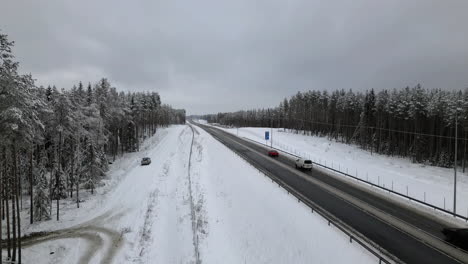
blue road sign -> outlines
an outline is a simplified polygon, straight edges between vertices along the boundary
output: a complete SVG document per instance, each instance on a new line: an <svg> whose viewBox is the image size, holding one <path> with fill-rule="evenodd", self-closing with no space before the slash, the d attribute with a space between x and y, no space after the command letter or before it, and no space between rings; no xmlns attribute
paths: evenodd
<svg viewBox="0 0 468 264"><path fill-rule="evenodd" d="M269 131L265 131L265 140L269 140Z"/></svg>

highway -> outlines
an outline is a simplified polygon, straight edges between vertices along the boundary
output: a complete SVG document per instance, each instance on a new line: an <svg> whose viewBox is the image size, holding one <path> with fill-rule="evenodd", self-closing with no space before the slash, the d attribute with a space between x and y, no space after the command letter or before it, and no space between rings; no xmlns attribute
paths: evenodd
<svg viewBox="0 0 468 264"><path fill-rule="evenodd" d="M468 263L468 254L443 240L442 228L450 225L440 219L401 203L388 199L383 195L335 176L330 175L319 169L314 169L310 172L301 171L294 169L294 158L280 153L280 157L276 159L266 156L267 148L218 129L211 126L196 124L254 166L267 173L269 177L274 177L299 194L311 203L323 209L348 228L361 235L376 248L380 248L381 253L391 257L397 262L412 263Z"/></svg>

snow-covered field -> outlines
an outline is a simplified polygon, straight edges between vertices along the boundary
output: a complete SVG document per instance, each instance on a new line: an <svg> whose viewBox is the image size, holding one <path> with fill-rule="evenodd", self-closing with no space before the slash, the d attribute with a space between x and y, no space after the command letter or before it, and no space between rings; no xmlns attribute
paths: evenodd
<svg viewBox="0 0 468 264"><path fill-rule="evenodd" d="M197 263L197 259L204 263L376 263L377 259L355 243L349 243L349 238L335 228L328 226L327 222L270 181L247 163L198 127L195 131L191 168L188 164L192 138L192 132L189 126L174 126L158 132L156 136L147 141L146 146L140 153L133 153L123 157L112 165L107 183L98 189L98 195L87 197L80 209L74 209L70 202L60 222L53 220L36 224L24 231L59 230L44 238L45 242L34 241L23 250L25 263ZM150 156L153 162L148 166L139 166L139 159L144 156Z"/></svg>
<svg viewBox="0 0 468 264"><path fill-rule="evenodd" d="M453 211L453 198L454 170L450 169L413 163L407 158L390 157L365 151L355 146L329 140L325 137L309 136L286 131L282 129L273 129L273 146L280 149L308 158L316 162L353 175L384 187L402 193L427 202L442 208ZM457 172L457 213L466 216L468 215L468 173ZM264 135L265 131L270 131L270 128L254 128L250 127L236 128L226 128L218 127L224 130L236 135L260 142L265 144Z"/></svg>

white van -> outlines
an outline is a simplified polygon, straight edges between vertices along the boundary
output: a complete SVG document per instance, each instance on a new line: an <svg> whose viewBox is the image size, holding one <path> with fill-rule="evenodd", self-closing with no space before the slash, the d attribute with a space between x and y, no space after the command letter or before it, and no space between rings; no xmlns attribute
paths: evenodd
<svg viewBox="0 0 468 264"><path fill-rule="evenodd" d="M311 160L307 160L307 159L300 158L295 161L295 165L296 169L303 169L312 170L312 167L313 165Z"/></svg>

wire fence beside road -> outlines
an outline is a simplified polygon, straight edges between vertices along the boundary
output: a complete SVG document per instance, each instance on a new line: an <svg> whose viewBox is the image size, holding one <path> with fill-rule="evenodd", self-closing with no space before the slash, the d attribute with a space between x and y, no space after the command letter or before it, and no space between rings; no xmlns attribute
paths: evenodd
<svg viewBox="0 0 468 264"><path fill-rule="evenodd" d="M366 184L392 194L431 208L450 215L465 221L468 222L468 217L464 216L448 210L429 203L424 200L422 200L409 196L408 187L407 188L407 194L404 194L385 187L378 184L373 183L369 181L350 174L348 172L344 172L339 169L338 170L332 167L326 166L326 160L324 165L314 160L315 161L311 161L316 165L331 171L345 176ZM281 151L295 157L300 158L305 158L305 155L299 155L298 156L299 152L293 153L287 150L281 149L276 147L272 147L269 145L258 141L243 137L245 139L258 144ZM426 196L424 192L424 197Z"/></svg>

